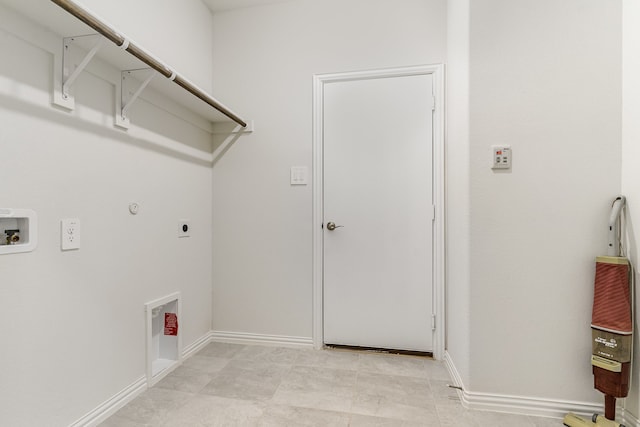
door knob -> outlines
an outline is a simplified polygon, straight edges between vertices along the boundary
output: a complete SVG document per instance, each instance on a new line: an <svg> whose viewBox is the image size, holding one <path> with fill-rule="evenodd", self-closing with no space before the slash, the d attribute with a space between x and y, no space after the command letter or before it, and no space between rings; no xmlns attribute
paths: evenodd
<svg viewBox="0 0 640 427"><path fill-rule="evenodd" d="M327 225L327 229L331 231L335 230L337 228L344 227L340 225L337 225L333 222L328 222Z"/></svg>

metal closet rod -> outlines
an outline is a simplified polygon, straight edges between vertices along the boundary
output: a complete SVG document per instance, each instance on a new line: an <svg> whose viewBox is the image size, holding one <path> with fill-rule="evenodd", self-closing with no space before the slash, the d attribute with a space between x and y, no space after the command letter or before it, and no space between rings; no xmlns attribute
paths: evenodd
<svg viewBox="0 0 640 427"><path fill-rule="evenodd" d="M70 0L50 0L115 44L128 52L155 70L181 87L217 110L229 118L243 127L247 127L247 123L234 113L215 99L172 70L138 46L131 42L125 37L95 16L90 13L74 2Z"/></svg>

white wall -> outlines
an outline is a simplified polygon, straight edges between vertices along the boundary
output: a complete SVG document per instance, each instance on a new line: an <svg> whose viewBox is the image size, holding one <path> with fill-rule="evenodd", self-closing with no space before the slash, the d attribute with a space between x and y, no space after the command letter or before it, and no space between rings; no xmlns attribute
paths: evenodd
<svg viewBox="0 0 640 427"><path fill-rule="evenodd" d="M470 45L470 103L471 253L470 276L471 314L471 347L470 390L483 393L602 403L601 395L594 391L590 363L590 323L595 256L606 253L606 224L610 203L620 191L621 151L621 55L620 2L605 0L528 1L474 0L471 4ZM511 144L513 151L513 171L503 173L491 171L490 145Z"/></svg>
<svg viewBox="0 0 640 427"><path fill-rule="evenodd" d="M181 331L185 347L207 334L211 324L211 253L212 167L159 147L187 146L211 150L211 134L141 99L131 112L133 125L129 132L113 129L114 82L85 71L76 82L76 111L67 113L50 105L53 62L48 46L61 47L61 39L45 33L0 4L0 49L4 58L0 63L0 150L2 154L0 206L35 209L39 222L39 247L32 253L0 255L0 322L3 326L0 360L0 424L15 426L68 426L145 375L145 322L144 303L175 291L183 292ZM195 41L202 49L183 72L187 75L211 68L209 46L199 38L210 33L207 10L197 2L181 2L180 11L167 7L145 9L146 21L179 26L184 37ZM82 222L82 247L79 251L60 252L60 219L77 216ZM91 2L102 7L104 16L117 26L125 4ZM190 239L177 239L177 221L182 218L191 218L193 233ZM145 47L152 51L170 38L156 32ZM92 70L119 77L119 71L94 64ZM131 216L127 205L133 201L140 203L139 215Z"/></svg>
<svg viewBox="0 0 640 427"><path fill-rule="evenodd" d="M623 0L623 104L622 137L622 193L627 199L627 208L625 213L626 225L626 239L627 255L636 270L634 276L637 290L638 277L637 269L640 264L640 255L637 250L640 239L640 188L638 184L640 177L638 166L640 159L640 122L638 118L640 114L640 58L638 54L640 47L640 29L637 24L640 19L640 3L633 0ZM640 344L636 316L634 356L630 395L626 400L626 407L636 418L640 418L640 373L638 359ZM636 291L636 314L640 308Z"/></svg>
<svg viewBox="0 0 640 427"><path fill-rule="evenodd" d="M469 383L471 353L470 348L470 303L469 270L470 256L469 249L470 205L469 148L469 27L470 0L449 0L447 12L447 87L446 104L447 108L446 165L446 263L446 279L447 351L465 386Z"/></svg>
<svg viewBox="0 0 640 427"><path fill-rule="evenodd" d="M312 334L311 210L311 186L293 187L289 185L289 167L294 166L311 166L311 102L313 74L445 62L446 4L444 0L382 0L322 1L304 0L214 14L214 90L256 122L256 133L236 142L214 166L214 264L213 329L222 331L310 338Z"/></svg>

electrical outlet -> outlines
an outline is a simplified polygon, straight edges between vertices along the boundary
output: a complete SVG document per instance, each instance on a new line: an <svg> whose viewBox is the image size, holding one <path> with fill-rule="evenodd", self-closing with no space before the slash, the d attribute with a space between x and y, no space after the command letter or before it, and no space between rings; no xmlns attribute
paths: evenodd
<svg viewBox="0 0 640 427"><path fill-rule="evenodd" d="M61 220L61 250L71 250L80 248L80 220L76 218L72 218L70 219L65 219Z"/></svg>
<svg viewBox="0 0 640 427"><path fill-rule="evenodd" d="M191 221L189 220L180 220L178 224L178 238L189 237L190 237L191 229Z"/></svg>

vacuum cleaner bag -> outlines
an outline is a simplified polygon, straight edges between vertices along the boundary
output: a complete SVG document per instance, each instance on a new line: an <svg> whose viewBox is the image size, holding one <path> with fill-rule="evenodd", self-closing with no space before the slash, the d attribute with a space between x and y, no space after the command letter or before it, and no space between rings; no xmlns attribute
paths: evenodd
<svg viewBox="0 0 640 427"><path fill-rule="evenodd" d="M615 257L604 256L596 258L596 270L594 290L594 300L592 314L592 327L598 329L623 335L628 335L632 333L631 300L629 282L629 267L628 260L623 257Z"/></svg>
<svg viewBox="0 0 640 427"><path fill-rule="evenodd" d="M604 256L596 258L596 270L594 290L594 300L592 312L592 350L593 355L624 363L630 361L632 341L632 324L631 299L629 281L629 264L627 259L623 257Z"/></svg>

